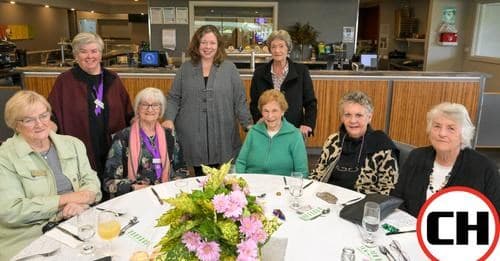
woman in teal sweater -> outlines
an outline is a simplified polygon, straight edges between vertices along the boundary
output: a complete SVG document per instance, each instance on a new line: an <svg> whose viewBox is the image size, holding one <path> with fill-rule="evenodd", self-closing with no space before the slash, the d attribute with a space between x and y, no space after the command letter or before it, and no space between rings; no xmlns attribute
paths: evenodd
<svg viewBox="0 0 500 261"><path fill-rule="evenodd" d="M272 174L290 176L290 172L302 172L305 178L308 174L308 166L306 149L303 138L299 130L285 119L283 116L288 107L288 105L283 94L277 90L272 89L264 92L260 97L258 103L258 107L262 115L262 120L251 128L246 138L242 148L236 161L236 169L237 173L253 173Z"/></svg>

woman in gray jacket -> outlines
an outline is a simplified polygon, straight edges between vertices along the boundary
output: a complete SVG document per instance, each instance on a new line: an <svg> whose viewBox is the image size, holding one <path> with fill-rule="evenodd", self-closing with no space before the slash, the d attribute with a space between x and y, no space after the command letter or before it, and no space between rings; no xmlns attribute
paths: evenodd
<svg viewBox="0 0 500 261"><path fill-rule="evenodd" d="M175 129L179 139L180 144L184 151L184 158L187 164L194 167L196 176L203 175L200 165L202 164L216 167L236 156L241 146L237 122L241 124L243 128L247 128L253 123L247 106L245 90L236 67L230 62L224 61L225 53L221 35L215 26L206 25L201 27L195 32L189 45L188 51L191 61L183 63L177 73L168 96L165 127Z"/></svg>

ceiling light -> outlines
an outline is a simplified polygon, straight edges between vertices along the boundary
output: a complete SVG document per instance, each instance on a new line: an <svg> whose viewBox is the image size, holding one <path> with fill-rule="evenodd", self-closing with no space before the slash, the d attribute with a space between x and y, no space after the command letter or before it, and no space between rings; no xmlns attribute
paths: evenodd
<svg viewBox="0 0 500 261"><path fill-rule="evenodd" d="M138 2L140 0L134 0L134 2Z"/></svg>
<svg viewBox="0 0 500 261"><path fill-rule="evenodd" d="M50 6L49 5L45 5L45 8L49 8Z"/></svg>
<svg viewBox="0 0 500 261"><path fill-rule="evenodd" d="M92 13L94 13L94 10L89 11Z"/></svg>
<svg viewBox="0 0 500 261"><path fill-rule="evenodd" d="M146 15L143 13L141 13L141 15Z"/></svg>
<svg viewBox="0 0 500 261"><path fill-rule="evenodd" d="M10 4L15 4L17 2L13 1L10 1Z"/></svg>
<svg viewBox="0 0 500 261"><path fill-rule="evenodd" d="M69 10L74 11L75 11L75 8L72 8Z"/></svg>

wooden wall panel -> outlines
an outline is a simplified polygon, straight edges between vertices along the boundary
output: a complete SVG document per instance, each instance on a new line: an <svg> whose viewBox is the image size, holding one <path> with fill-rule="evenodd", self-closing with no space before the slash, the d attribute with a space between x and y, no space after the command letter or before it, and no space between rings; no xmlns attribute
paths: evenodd
<svg viewBox="0 0 500 261"><path fill-rule="evenodd" d="M374 105L374 110L372 120L372 127L375 129L384 129L386 122L386 116L388 88L388 82L376 80L369 81L365 80L313 80L315 94L318 100L318 112L315 132L315 136L308 138L307 147L321 147L328 136L333 133L338 131L340 124L339 99L346 93L350 91L359 90L364 92L371 97Z"/></svg>
<svg viewBox="0 0 500 261"><path fill-rule="evenodd" d="M429 144L426 132L426 113L435 105L445 101L459 103L463 104L467 109L473 122L477 122L478 103L480 92L480 87L479 82L441 81L400 81L396 80L393 85L392 106L391 113L389 134L392 139L418 146L424 146Z"/></svg>
<svg viewBox="0 0 500 261"><path fill-rule="evenodd" d="M44 97L48 97L49 94L54 84L56 77L57 76L51 77L39 77L25 76L24 79L24 89L34 91L44 96Z"/></svg>

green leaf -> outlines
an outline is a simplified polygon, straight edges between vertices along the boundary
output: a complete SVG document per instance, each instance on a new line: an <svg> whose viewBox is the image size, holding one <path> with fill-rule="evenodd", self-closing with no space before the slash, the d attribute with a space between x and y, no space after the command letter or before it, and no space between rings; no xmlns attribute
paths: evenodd
<svg viewBox="0 0 500 261"><path fill-rule="evenodd" d="M184 245L182 242L179 241L172 245L172 247L167 251L163 251L163 247L162 250L162 260L171 261L193 261L197 260L197 259L194 253L188 251L188 250Z"/></svg>
<svg viewBox="0 0 500 261"><path fill-rule="evenodd" d="M220 238L222 234L218 227L214 221L209 219L207 219L202 221L198 228L198 232L201 234L202 238L206 240L207 241L217 241L218 238Z"/></svg>
<svg viewBox="0 0 500 261"><path fill-rule="evenodd" d="M190 214L194 214L198 212L198 209L196 204L187 193L181 193L181 195L180 195L175 198L171 198L164 200L167 202L174 208L178 209L186 213Z"/></svg>
<svg viewBox="0 0 500 261"><path fill-rule="evenodd" d="M184 211L180 209L175 209L175 208L169 210L160 217L157 223L157 226L166 226L179 222L184 213Z"/></svg>

